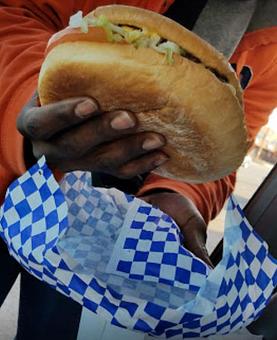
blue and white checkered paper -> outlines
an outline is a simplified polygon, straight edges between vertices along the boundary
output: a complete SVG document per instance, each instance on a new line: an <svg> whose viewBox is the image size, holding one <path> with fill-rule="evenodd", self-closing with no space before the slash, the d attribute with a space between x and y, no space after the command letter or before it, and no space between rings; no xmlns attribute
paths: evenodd
<svg viewBox="0 0 277 340"><path fill-rule="evenodd" d="M268 246L253 230L233 197L229 199L224 236L224 252L222 260L213 270L181 245L182 237L178 228L174 221L158 209L136 198L127 195L115 189L93 188L90 184L90 174L81 172L74 172L66 175L63 181L58 186L43 157L35 166L10 185L0 212L0 235L6 242L10 252L25 269L38 278L46 282L58 291L68 296L115 325L167 338L179 338L204 337L214 334L225 334L247 325L259 316L267 304L277 283L277 262L268 252Z"/></svg>

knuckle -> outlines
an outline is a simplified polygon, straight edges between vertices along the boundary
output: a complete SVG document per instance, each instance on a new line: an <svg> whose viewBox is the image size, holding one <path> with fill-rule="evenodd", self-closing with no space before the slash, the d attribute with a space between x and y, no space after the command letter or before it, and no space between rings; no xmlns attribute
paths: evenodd
<svg viewBox="0 0 277 340"><path fill-rule="evenodd" d="M108 113L104 115L103 115L96 120L98 121L95 121L95 129L96 133L98 136L102 136L103 138L110 137L114 136L116 133L111 127L111 120L113 119L114 115L113 113Z"/></svg>
<svg viewBox="0 0 277 340"><path fill-rule="evenodd" d="M152 135L146 132L142 132L142 133L137 134L133 137L135 137L130 144L129 148L130 152L136 153L137 155L138 156L148 154L149 156L151 152L152 156L154 155L153 152L156 152L152 150L154 149L148 149L144 148L144 145L145 141L151 139L151 137ZM148 159L147 159L149 164L150 164L150 160ZM153 160L153 156L151 159Z"/></svg>
<svg viewBox="0 0 277 340"><path fill-rule="evenodd" d="M141 153L135 147L134 145L132 148L132 144L127 144L126 142L126 145L121 148L120 154L121 164L119 165L123 165L129 162L137 160L141 155ZM131 166L129 165L126 170L127 171L132 171Z"/></svg>
<svg viewBox="0 0 277 340"><path fill-rule="evenodd" d="M119 148L121 156L123 159L128 160L134 159L138 157L142 154L141 149L141 140L139 136L135 135L132 136L127 138L123 140L122 140L121 144Z"/></svg>
<svg viewBox="0 0 277 340"><path fill-rule="evenodd" d="M60 155L60 158L64 159L66 158L70 158L76 155L79 155L80 151L78 147L75 143L72 143L69 139L65 138L60 138L60 139L56 144L56 153Z"/></svg>
<svg viewBox="0 0 277 340"><path fill-rule="evenodd" d="M129 167L123 167L119 168L116 172L117 177L118 177L122 179L130 179L135 176L134 175L134 174Z"/></svg>
<svg viewBox="0 0 277 340"><path fill-rule="evenodd" d="M40 123L38 117L38 115L36 115L36 110L34 109L30 109L30 110L21 116L18 120L17 125L19 130L23 135L28 137L32 139L36 139L40 137L41 132L41 128Z"/></svg>
<svg viewBox="0 0 277 340"><path fill-rule="evenodd" d="M55 105L55 115L57 120L61 122L66 123L70 120L72 119L73 108L74 108L73 104L69 103L66 101L62 101L57 104L53 104Z"/></svg>
<svg viewBox="0 0 277 340"><path fill-rule="evenodd" d="M115 169L115 164L114 160L110 157L108 155L106 152L102 152L97 154L93 156L93 162L97 171L102 171L110 174L114 173Z"/></svg>
<svg viewBox="0 0 277 340"><path fill-rule="evenodd" d="M136 152L145 153L153 152L153 149L151 148L148 149L144 148L145 142L146 141L153 140L153 135L155 140L155 134L150 132L142 132L137 134L136 134L134 139L133 142L133 148L134 148L138 151Z"/></svg>

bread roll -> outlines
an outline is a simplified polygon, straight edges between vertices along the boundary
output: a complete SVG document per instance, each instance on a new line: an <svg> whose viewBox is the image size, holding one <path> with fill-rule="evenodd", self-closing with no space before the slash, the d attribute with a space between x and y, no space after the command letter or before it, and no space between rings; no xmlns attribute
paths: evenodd
<svg viewBox="0 0 277 340"><path fill-rule="evenodd" d="M238 79L225 58L210 45L177 23L154 12L130 6L112 5L97 8L85 18L92 18L104 16L112 23L121 26L129 26L153 32L162 38L178 45L183 54L173 53L173 63L166 62L165 55L150 47L136 47L130 43L93 40L90 34L78 31L79 37L73 39L72 30L68 33L67 38L56 41L54 47L50 47L40 72L38 90L42 105L77 96L87 96L95 98L103 111L128 110L136 114L139 121L139 131L152 131L160 133L166 137L167 143L163 150L171 159L154 171L160 175L193 183L200 183L219 179L237 169L242 162L247 150L246 133L242 103L242 94Z"/></svg>

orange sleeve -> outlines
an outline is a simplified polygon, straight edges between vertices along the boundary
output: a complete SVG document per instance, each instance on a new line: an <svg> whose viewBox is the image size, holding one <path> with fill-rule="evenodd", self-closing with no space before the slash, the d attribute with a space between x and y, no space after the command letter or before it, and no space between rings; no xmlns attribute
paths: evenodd
<svg viewBox="0 0 277 340"><path fill-rule="evenodd" d="M29 100L36 89L39 70L44 56L44 51L48 40L53 33L67 25L69 16L73 14L75 10L73 4L77 2L67 0L65 5L63 1L56 0L50 1L22 0L9 0L0 2L0 105L1 109L0 114L0 131L1 135L0 144L0 201L2 200L9 183L25 171L23 148L23 137L16 131L16 118L24 106Z"/></svg>
<svg viewBox="0 0 277 340"><path fill-rule="evenodd" d="M274 29L276 42L254 46L248 50L243 48L233 55L231 62L237 64L237 73L243 78L243 67L249 68L251 74L251 78L244 92L245 117L250 141L253 142L261 127L267 123L269 116L275 107L277 107L277 26L275 30ZM254 32L248 36L253 39ZM268 31L273 33L271 29Z"/></svg>
<svg viewBox="0 0 277 340"><path fill-rule="evenodd" d="M54 0L0 0L0 105L1 109L0 114L0 131L1 135L0 144L0 203L3 198L9 183L25 171L23 144L23 138L16 129L16 120L18 115L22 109L29 100L36 89L39 70L44 57L44 52L47 42L51 35L67 26L70 16L79 10L83 10L84 14L101 5L107 5L114 2L110 0L68 0L64 1ZM119 3L132 5L147 8L159 12L164 12L174 0L163 1L163 0L148 1L144 0L120 0Z"/></svg>
<svg viewBox="0 0 277 340"><path fill-rule="evenodd" d="M252 142L260 128L265 125L271 112L277 105L277 42L271 42L272 32L270 28L268 33L266 31L260 32L255 36L254 32L245 37L242 42L242 47L239 46L231 61L237 65L237 72L241 77L241 72L244 65L247 65L251 71L250 81L244 92L245 117L249 136ZM191 199L195 204L201 213L207 223L217 215L223 207L224 203L234 188L236 175L232 174L217 181L198 185L190 184L171 180L152 174L147 178L142 189L140 190L139 195L143 195L147 192L157 189L168 189L179 193ZM248 38L252 44L248 44ZM277 27L274 32L277 33ZM265 38L268 34L268 39Z"/></svg>

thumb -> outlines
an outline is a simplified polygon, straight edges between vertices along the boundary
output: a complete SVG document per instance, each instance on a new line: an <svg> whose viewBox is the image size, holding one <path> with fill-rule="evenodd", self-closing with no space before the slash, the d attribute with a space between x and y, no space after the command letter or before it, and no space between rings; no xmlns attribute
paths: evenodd
<svg viewBox="0 0 277 340"><path fill-rule="evenodd" d="M198 241L196 237L195 240L195 244L194 242L193 246L185 246L185 247L202 260L212 268L214 267L212 263L208 254L207 249L204 243Z"/></svg>
<svg viewBox="0 0 277 340"><path fill-rule="evenodd" d="M184 237L184 241L183 243L185 247L186 248L206 263L211 267L213 268L214 267L211 261L205 244L206 242L206 226L203 226L203 223L196 218L192 218L188 222L187 228L182 229L182 233Z"/></svg>

